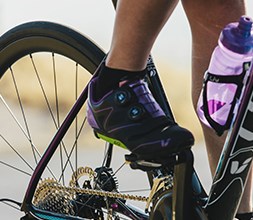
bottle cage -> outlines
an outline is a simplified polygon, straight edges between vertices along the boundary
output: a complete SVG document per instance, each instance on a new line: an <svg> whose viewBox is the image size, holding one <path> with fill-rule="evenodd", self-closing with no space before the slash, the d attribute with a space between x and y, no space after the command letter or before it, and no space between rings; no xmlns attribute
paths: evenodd
<svg viewBox="0 0 253 220"><path fill-rule="evenodd" d="M235 113L234 111L236 104L240 99L242 91L245 83L245 86L247 82L248 81L244 82L244 78L250 66L250 62L246 62L244 63L243 64L243 72L239 75L230 76L222 75L217 75L207 72L206 72L203 84L203 91L202 95L203 101L203 109L204 115L210 125L216 132L220 137L223 134L225 130L229 129L230 126ZM207 96L207 86L208 82L219 83L225 83L234 84L237 86L235 94L232 101L228 116L224 125L222 125L218 123L214 120L213 119L209 113L209 110Z"/></svg>

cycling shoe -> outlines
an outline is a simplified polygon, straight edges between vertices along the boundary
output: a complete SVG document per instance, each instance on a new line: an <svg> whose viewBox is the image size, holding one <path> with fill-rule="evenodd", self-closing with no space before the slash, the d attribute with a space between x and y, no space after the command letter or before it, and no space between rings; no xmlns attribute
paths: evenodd
<svg viewBox="0 0 253 220"><path fill-rule="evenodd" d="M145 159L165 158L171 155L171 154L179 152L192 146L194 142L194 138L191 132L177 125L173 120L169 119L156 101L150 91L147 84L144 79L136 78L128 81L121 86L105 95L101 99L97 100L95 96L96 86L96 82L97 78L93 78L89 84L88 103L87 114L88 122L95 132L96 136L109 142L127 149L139 157Z"/></svg>

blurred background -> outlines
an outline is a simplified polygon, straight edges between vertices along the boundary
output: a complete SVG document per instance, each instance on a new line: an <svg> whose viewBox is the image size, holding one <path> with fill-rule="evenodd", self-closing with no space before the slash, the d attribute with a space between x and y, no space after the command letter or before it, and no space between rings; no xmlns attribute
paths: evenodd
<svg viewBox="0 0 253 220"><path fill-rule="evenodd" d="M206 154L203 144L203 138L201 130L193 109L191 103L191 35L187 20L182 8L181 4L179 4L168 23L166 25L159 36L153 48L152 54L162 79L162 81L177 120L182 125L190 129L194 134L197 142L194 151L196 153L195 164L200 176L203 180L204 185L208 191L210 185L211 177L209 172ZM42 1L26 0L19 1L15 0L0 0L0 35L15 26L28 21L42 20L51 21L63 24L77 30L91 39L105 51L109 50L110 41L112 34L113 23L115 14L114 9L110 1L100 0L77 0L73 1L65 0L58 1L46 0ZM8 208L0 204L0 210L1 216L7 216L3 219L18 219L17 215L12 214ZM253 1L246 0L248 11L247 15L253 16ZM7 173L0 172L0 179L9 178ZM5 189L0 183L0 196ZM5 123L1 121L1 126Z"/></svg>

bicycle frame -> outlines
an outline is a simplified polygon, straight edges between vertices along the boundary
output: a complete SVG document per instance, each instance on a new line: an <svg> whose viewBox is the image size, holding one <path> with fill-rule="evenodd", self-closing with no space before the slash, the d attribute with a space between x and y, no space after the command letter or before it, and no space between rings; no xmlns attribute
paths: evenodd
<svg viewBox="0 0 253 220"><path fill-rule="evenodd" d="M241 102L237 117L232 128L230 129L217 169L213 182L207 205L206 205L205 209L208 215L208 219L212 220L217 219L233 219L240 201L250 168L253 157L253 81L253 66L252 64L249 70L250 76L245 92L245 94Z"/></svg>
<svg viewBox="0 0 253 220"><path fill-rule="evenodd" d="M174 176L173 201L172 214L173 212L172 220L187 220L192 219L191 216L198 217L193 220L218 220L216 219L232 220L234 217L243 192L245 183L249 172L253 156L253 124L251 123L253 120L253 64L250 68L250 77L236 118L228 134L227 138L212 185L209 197L205 192L193 167L193 156L191 151L183 152L182 159L178 159L174 167ZM22 211L29 212L34 209L31 204L38 182L48 163L71 124L86 100L88 91L86 86L73 107L55 135L38 164L32 176L22 204ZM148 78L150 82L152 92L154 96L163 109L165 114L173 118L173 114L170 106L168 102L152 58L150 57L148 61L147 67L149 74ZM109 155L108 160L113 156Z"/></svg>
<svg viewBox="0 0 253 220"><path fill-rule="evenodd" d="M187 158L177 165L175 165L173 197L173 220L188 220L193 218L188 216L194 216L194 211L197 212L200 219L216 220L219 219L230 220L234 219L238 207L240 202L251 166L253 157L253 72L253 63L249 68L249 77L246 86L244 96L242 99L237 115L232 124L227 136L213 182L206 204L201 207L201 203L194 205L192 192L199 188L198 192L199 202L201 201L201 198L205 198L205 192L193 168L193 157L188 153ZM162 89L157 93L153 92L159 103L163 108L168 110L167 114L172 114L169 106L163 106L168 104L168 102L164 102L163 96L164 94ZM159 80L158 73L154 75L155 69L151 69L150 73L151 85L157 86L158 84L159 89L162 88ZM157 87L153 88L155 92Z"/></svg>
<svg viewBox="0 0 253 220"><path fill-rule="evenodd" d="M179 220L196 219L196 212L198 212L197 220L215 220L219 219L230 220L234 219L238 207L240 202L251 166L253 157L253 123L252 125L253 117L253 67L252 63L248 71L249 71L249 78L246 87L244 97L242 98L238 113L232 124L227 136L216 172L211 188L211 190L205 205L194 203L192 194L189 195L189 190L191 194L194 190L200 183L197 178L192 182L192 186L188 188L188 190L182 190L178 186L191 183L191 176L188 176L188 181L185 181L185 176L190 175L186 172L195 172L188 167L188 171L186 171L186 166L191 164L189 159L183 162L183 167L180 169L175 171L175 175L180 175L184 177L179 180L176 179L173 200L174 201L173 208L173 213L175 213L172 219L175 220ZM190 204L185 208L185 203L187 200ZM201 188L199 195L204 193ZM183 215L186 211L189 215ZM187 195L179 195L183 193ZM177 186L178 188L181 190L177 190ZM183 198L181 200L177 198Z"/></svg>

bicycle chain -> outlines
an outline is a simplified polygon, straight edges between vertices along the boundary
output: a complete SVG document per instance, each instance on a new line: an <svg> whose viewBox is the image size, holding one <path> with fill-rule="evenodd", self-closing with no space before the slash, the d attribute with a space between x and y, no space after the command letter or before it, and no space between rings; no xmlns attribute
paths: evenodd
<svg viewBox="0 0 253 220"><path fill-rule="evenodd" d="M50 179L50 178L42 180L39 184L35 193L34 198L34 202L33 200L34 205L37 205L42 201L48 196L48 194L55 192L66 192L66 199L73 199L76 194L82 194L98 196L119 199L128 200L132 200L146 202L148 201L148 197L135 195L125 194L124 194L117 192L112 192L100 190L92 189L88 189L80 188L76 187L76 183L80 178L81 177L85 175L89 175L90 178L96 177L96 172L93 171L92 168L86 167L85 168L81 167L82 168L78 168L78 170L74 172L70 181L69 186L62 186L59 182L54 179Z"/></svg>
<svg viewBox="0 0 253 220"><path fill-rule="evenodd" d="M148 199L147 197L134 195L127 194L123 194L116 192L110 192L101 190L87 189L76 188L76 183L81 177L85 175L89 175L89 178L93 178L97 176L95 171L91 170L93 169L89 167L82 168L84 167L79 167L76 172L73 173L72 178L69 185L71 187L67 187L67 190L72 190L74 187L74 191L77 193L82 193L90 195L94 195L99 196L112 198L123 199L131 200L140 201L146 202Z"/></svg>
<svg viewBox="0 0 253 220"><path fill-rule="evenodd" d="M156 179L154 186L153 186L149 197L128 194L124 194L117 192L113 192L101 190L86 188L81 188L77 187L78 180L84 175L88 175L90 179L95 178L98 174L89 167L80 167L73 174L68 186L64 186L60 184L57 180L49 178L41 180L34 195L33 203L36 207L53 211L57 210L64 214L74 214L74 208L72 202L75 198L77 194L81 194L93 196L98 196L112 198L116 199L131 200L142 202L146 202L147 204L146 209L150 204L152 199L158 191L163 190L170 189L174 186L171 184L173 176L168 176ZM107 219L110 219L109 214ZM61 207L58 206L61 204Z"/></svg>
<svg viewBox="0 0 253 220"><path fill-rule="evenodd" d="M55 183L53 179L45 179L45 180L41 182L39 187L37 191L36 190L36 194L34 197L34 203L40 199L40 192L43 190L47 189L47 188L51 190L52 189L60 191L65 191L72 194L80 193L82 194L93 195L97 196L113 198L117 199L132 200L138 201L147 202L148 198L149 197L134 195L127 194L123 194L116 192L111 192L99 190L91 189L86 189L74 187L69 187L60 185L56 180Z"/></svg>

